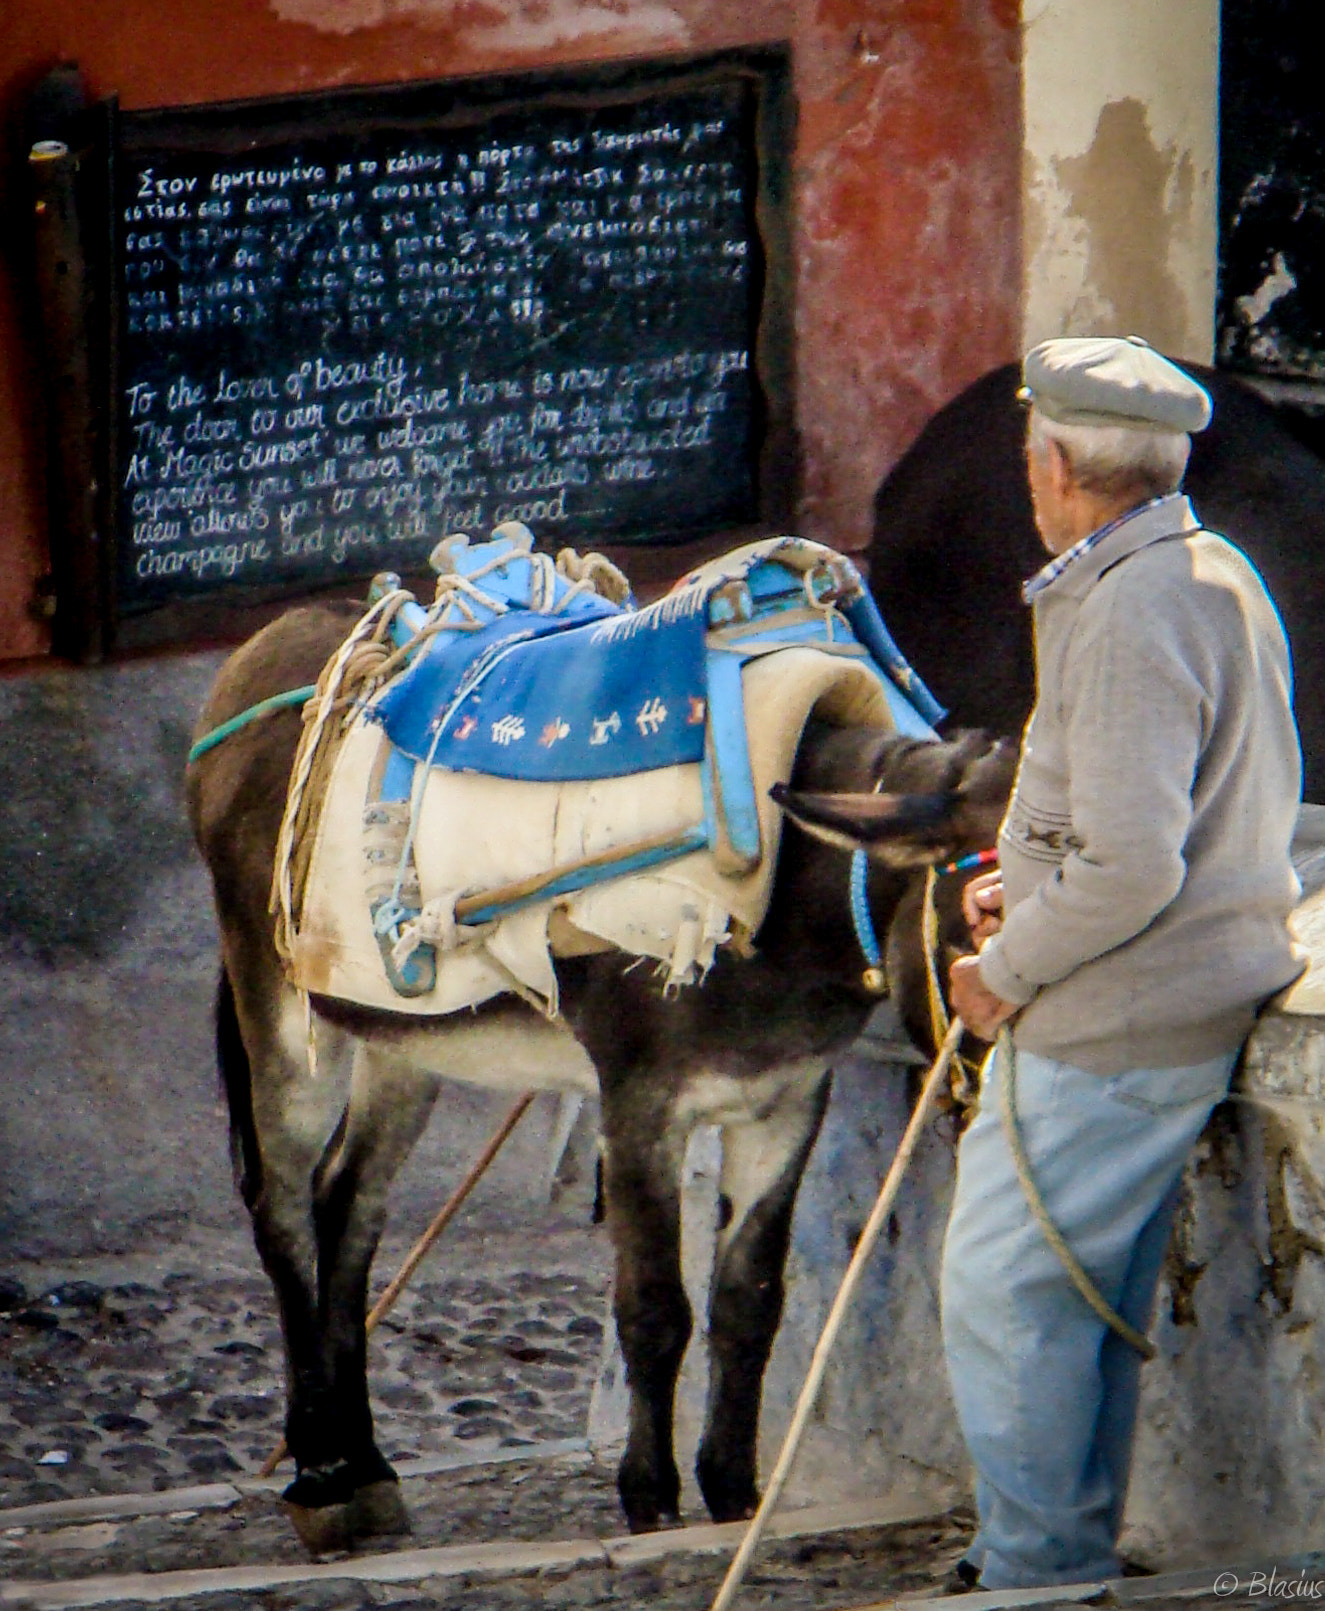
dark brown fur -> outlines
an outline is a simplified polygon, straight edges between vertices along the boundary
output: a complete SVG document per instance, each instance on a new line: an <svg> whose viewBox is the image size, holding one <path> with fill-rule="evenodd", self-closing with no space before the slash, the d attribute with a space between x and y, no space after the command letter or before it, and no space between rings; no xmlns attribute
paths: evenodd
<svg viewBox="0 0 1325 1611"><path fill-rule="evenodd" d="M720 1233L709 1312L713 1380L697 1472L708 1507L720 1521L750 1514L756 1502L755 1448L761 1381L782 1307L782 1276L796 1191L826 1105L830 1059L858 1033L872 1006L848 913L848 856L787 824L769 910L750 960L721 951L706 983L665 1000L655 979L617 955L559 961L563 1027L593 1060L606 1139L605 1212L616 1255L615 1312L631 1390L630 1431L618 1483L630 1526L649 1529L675 1517L680 1486L671 1442L674 1385L692 1323L679 1268L680 1169L687 1132L698 1121L724 1125L723 1184L730 1217ZM320 1053L329 1071L313 1082L290 1032L292 997L275 954L267 903L274 849L300 719L285 712L247 726L189 767L188 796L195 835L213 879L223 962L217 1042L229 1099L237 1175L280 1306L289 1368L287 1436L298 1470L286 1497L322 1543L402 1522L401 1507L382 1501L395 1477L372 1441L363 1324L369 1276L392 1176L426 1123L441 1079L458 1050L542 1022L521 1003L505 999L459 1018L421 1021L316 1000ZM801 740L794 789L869 801L879 781L896 805L889 829L871 847L870 905L897 980L910 985L918 952L917 865L991 843L1011 779L1012 752L969 734L950 744L919 744L863 729L844 732L812 725ZM353 612L321 605L293 611L245 645L224 667L198 725L202 733L265 697L313 680L352 623ZM536 1083L538 1068L506 1067L496 1053L476 1076L486 1083ZM943 881L944 924L957 923L958 880ZM906 940L895 917L905 911L914 935ZM923 1035L921 1012L907 1008L908 1021Z"/></svg>

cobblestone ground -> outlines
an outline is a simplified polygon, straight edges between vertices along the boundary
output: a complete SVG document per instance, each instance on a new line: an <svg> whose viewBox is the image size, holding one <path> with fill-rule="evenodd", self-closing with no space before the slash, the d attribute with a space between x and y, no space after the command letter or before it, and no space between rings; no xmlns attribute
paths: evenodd
<svg viewBox="0 0 1325 1611"><path fill-rule="evenodd" d="M534 1606L584 1611L647 1606L653 1611L707 1611L726 1569L730 1551L682 1549L651 1560L607 1563L617 1545L572 1564L538 1568L518 1565L393 1582L360 1582L334 1577L246 1587L219 1576L204 1594L187 1582L168 1599L136 1598L125 1574L286 1567L303 1572L311 1562L279 1500L280 1485L251 1480L279 1438L283 1406L278 1335L268 1285L251 1259L215 1258L198 1246L126 1271L113 1262L44 1282L39 1268L0 1277L0 1597L21 1607L21 1586L106 1578L120 1607L171 1606L181 1611L334 1611L377 1605L399 1611L523 1611ZM586 1237L512 1237L453 1246L436 1266L426 1266L373 1339L371 1376L380 1443L400 1470L412 1534L363 1542L363 1556L460 1546L621 1539L624 1531L611 1468L574 1443L583 1437L601 1343L606 1290L605 1248ZM927 1519L762 1543L738 1598L739 1611L840 1611L937 1593L970 1538L971 1518L961 1510ZM239 1488L175 1500L161 1513L81 1518L10 1517L19 1506L230 1483ZM1179 1598L1127 1596L1148 1611L1213 1611L1251 1596L1195 1592L1189 1585ZM78 1589L77 1603L98 1603L109 1591ZM342 1557L329 1555L317 1564L332 1574Z"/></svg>
<svg viewBox="0 0 1325 1611"><path fill-rule="evenodd" d="M255 1473L280 1439L283 1413L279 1334L269 1288L263 1276L212 1276L181 1270L154 1284L133 1280L106 1285L75 1279L36 1292L7 1277L0 1296L0 1508L95 1494L142 1492ZM602 1276L555 1272L419 1280L384 1321L373 1340L371 1375L380 1446L393 1462L458 1451L476 1442L501 1446L582 1436L601 1343L604 1284Z"/></svg>
<svg viewBox="0 0 1325 1611"><path fill-rule="evenodd" d="M39 1266L0 1276L0 1584L47 1582L140 1572L309 1564L273 1485L249 1482L279 1439L283 1412L279 1338L270 1291L252 1256L209 1257L204 1244L154 1261L75 1266L46 1281ZM549 1455L549 1444L583 1438L600 1351L607 1284L605 1247L587 1231L583 1238L509 1238L493 1261L491 1239L468 1249L462 1240L421 1271L371 1343L371 1378L379 1442L401 1471L412 1536L374 1541L365 1551L620 1537L625 1532L611 1469L584 1450ZM470 1608L656 1606L661 1611L703 1611L725 1571L726 1555L681 1553L655 1562L613 1567L601 1562L393 1584L328 1581L211 1592L168 1602L187 1611L383 1605ZM764 1545L741 1599L742 1611L849 1606L940 1582L969 1534L964 1517ZM163 1514L5 1522L18 1506L230 1482L242 1485L239 1497L214 1507L185 1498ZM379 1259L382 1281L399 1259Z"/></svg>

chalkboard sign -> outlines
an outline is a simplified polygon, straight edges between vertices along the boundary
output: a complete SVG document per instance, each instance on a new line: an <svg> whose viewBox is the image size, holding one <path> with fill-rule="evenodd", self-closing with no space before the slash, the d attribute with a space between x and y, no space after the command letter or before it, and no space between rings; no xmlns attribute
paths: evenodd
<svg viewBox="0 0 1325 1611"><path fill-rule="evenodd" d="M545 547L665 543L755 524L777 500L766 482L771 422L785 434L787 404L774 394L787 313L769 310L770 255L760 220L779 201L768 110L785 102L785 56L754 51L683 64L487 80L121 117L113 202L119 309L113 388L117 614L220 593L319 586L381 570L419 571L439 537L522 519Z"/></svg>
<svg viewBox="0 0 1325 1611"><path fill-rule="evenodd" d="M1325 106L1320 93L1319 7L1314 0L1224 0L1221 18L1220 145L1220 236L1217 352L1221 365L1265 376L1325 382Z"/></svg>

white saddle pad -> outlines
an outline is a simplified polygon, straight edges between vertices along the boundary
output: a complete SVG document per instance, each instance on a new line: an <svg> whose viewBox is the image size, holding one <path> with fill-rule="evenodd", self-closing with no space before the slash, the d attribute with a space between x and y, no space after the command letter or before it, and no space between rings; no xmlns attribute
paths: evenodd
<svg viewBox="0 0 1325 1611"><path fill-rule="evenodd" d="M892 726L880 676L867 661L812 647L793 647L753 659L743 671L750 758L760 819L761 859L752 872L727 876L704 850L658 867L533 904L478 930L456 927L454 948L438 951L436 987L423 997L401 997L388 982L370 920L366 895L362 823L372 770L384 739L379 727L363 718L348 732L335 764L318 824L298 927L291 944L294 982L309 991L395 1012L431 1016L471 1007L504 992L515 992L553 1017L558 1009L555 956L616 949L627 959L654 958L674 986L703 978L718 945L749 940L768 910L782 818L767 794L773 783L789 780L801 734L812 713L838 726ZM704 817L699 765L684 765L624 778L568 783L525 783L433 768L424 784L414 851L424 905L506 885L657 834L695 827Z"/></svg>

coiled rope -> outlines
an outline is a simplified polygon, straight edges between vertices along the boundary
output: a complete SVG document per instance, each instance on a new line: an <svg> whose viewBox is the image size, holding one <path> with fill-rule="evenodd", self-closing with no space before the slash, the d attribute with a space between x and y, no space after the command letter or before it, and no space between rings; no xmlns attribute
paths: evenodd
<svg viewBox="0 0 1325 1611"><path fill-rule="evenodd" d="M625 574L603 555L564 549L556 556L503 549L464 576L449 567L439 573L434 601L424 624L398 643L391 633L403 607L416 601L408 590L393 586L374 602L326 664L304 709L304 729L294 762L275 857L269 908L276 917L275 944L281 959L289 963L314 839L312 831L340 737L370 694L390 680L430 638L443 631L475 632L488 624L492 614L506 614L510 606L477 585L482 577L522 557L532 566L531 608L542 614L562 614L576 597L588 591L622 604L631 596ZM446 538L433 553L434 564L449 566ZM556 579L570 583L556 599Z"/></svg>
<svg viewBox="0 0 1325 1611"><path fill-rule="evenodd" d="M292 959L298 912L312 849L313 827L335 751L352 715L372 689L387 679L417 646L416 640L398 650L388 637L392 623L412 595L402 588L392 589L370 607L324 667L311 698L303 708L304 727L296 753L276 846L269 909L275 915L274 940L277 953L287 965Z"/></svg>
<svg viewBox="0 0 1325 1611"><path fill-rule="evenodd" d="M1016 1170L1028 1205L1042 1233L1061 1261L1074 1287L1104 1324L1147 1360L1155 1357L1156 1349L1150 1339L1130 1324L1107 1302L1075 1255L1049 1213L1037 1186L1021 1134L1016 1109L1016 1058L1012 1035L1005 1024L998 1031L997 1049L1004 1060L1004 1076L1001 1083L1001 1116Z"/></svg>
<svg viewBox="0 0 1325 1611"><path fill-rule="evenodd" d="M518 558L526 558L532 567L530 607L542 614L561 614L580 593L591 592L623 605L631 598L629 582L622 571L601 554L562 549L554 561L546 554L531 552L532 538L521 529L493 534L513 537L513 543L464 576L454 569L443 538L431 558L439 573L434 601L422 626L406 635L392 630L405 606L415 602L413 594L398 585L388 587L366 611L324 667L313 690L301 689L263 702L205 737L195 749L201 754L254 716L296 701L311 692L303 707L304 727L295 756L275 852L268 910L274 915L274 947L287 968L292 961L301 905L315 841L315 826L340 740L367 698L386 683L414 657L426 641L441 632L476 632L510 607L478 586L478 579ZM316 1040L308 992L301 990L311 1075L317 1072ZM402 860L409 855L418 817L414 810ZM558 577L569 584L558 599L555 591Z"/></svg>

